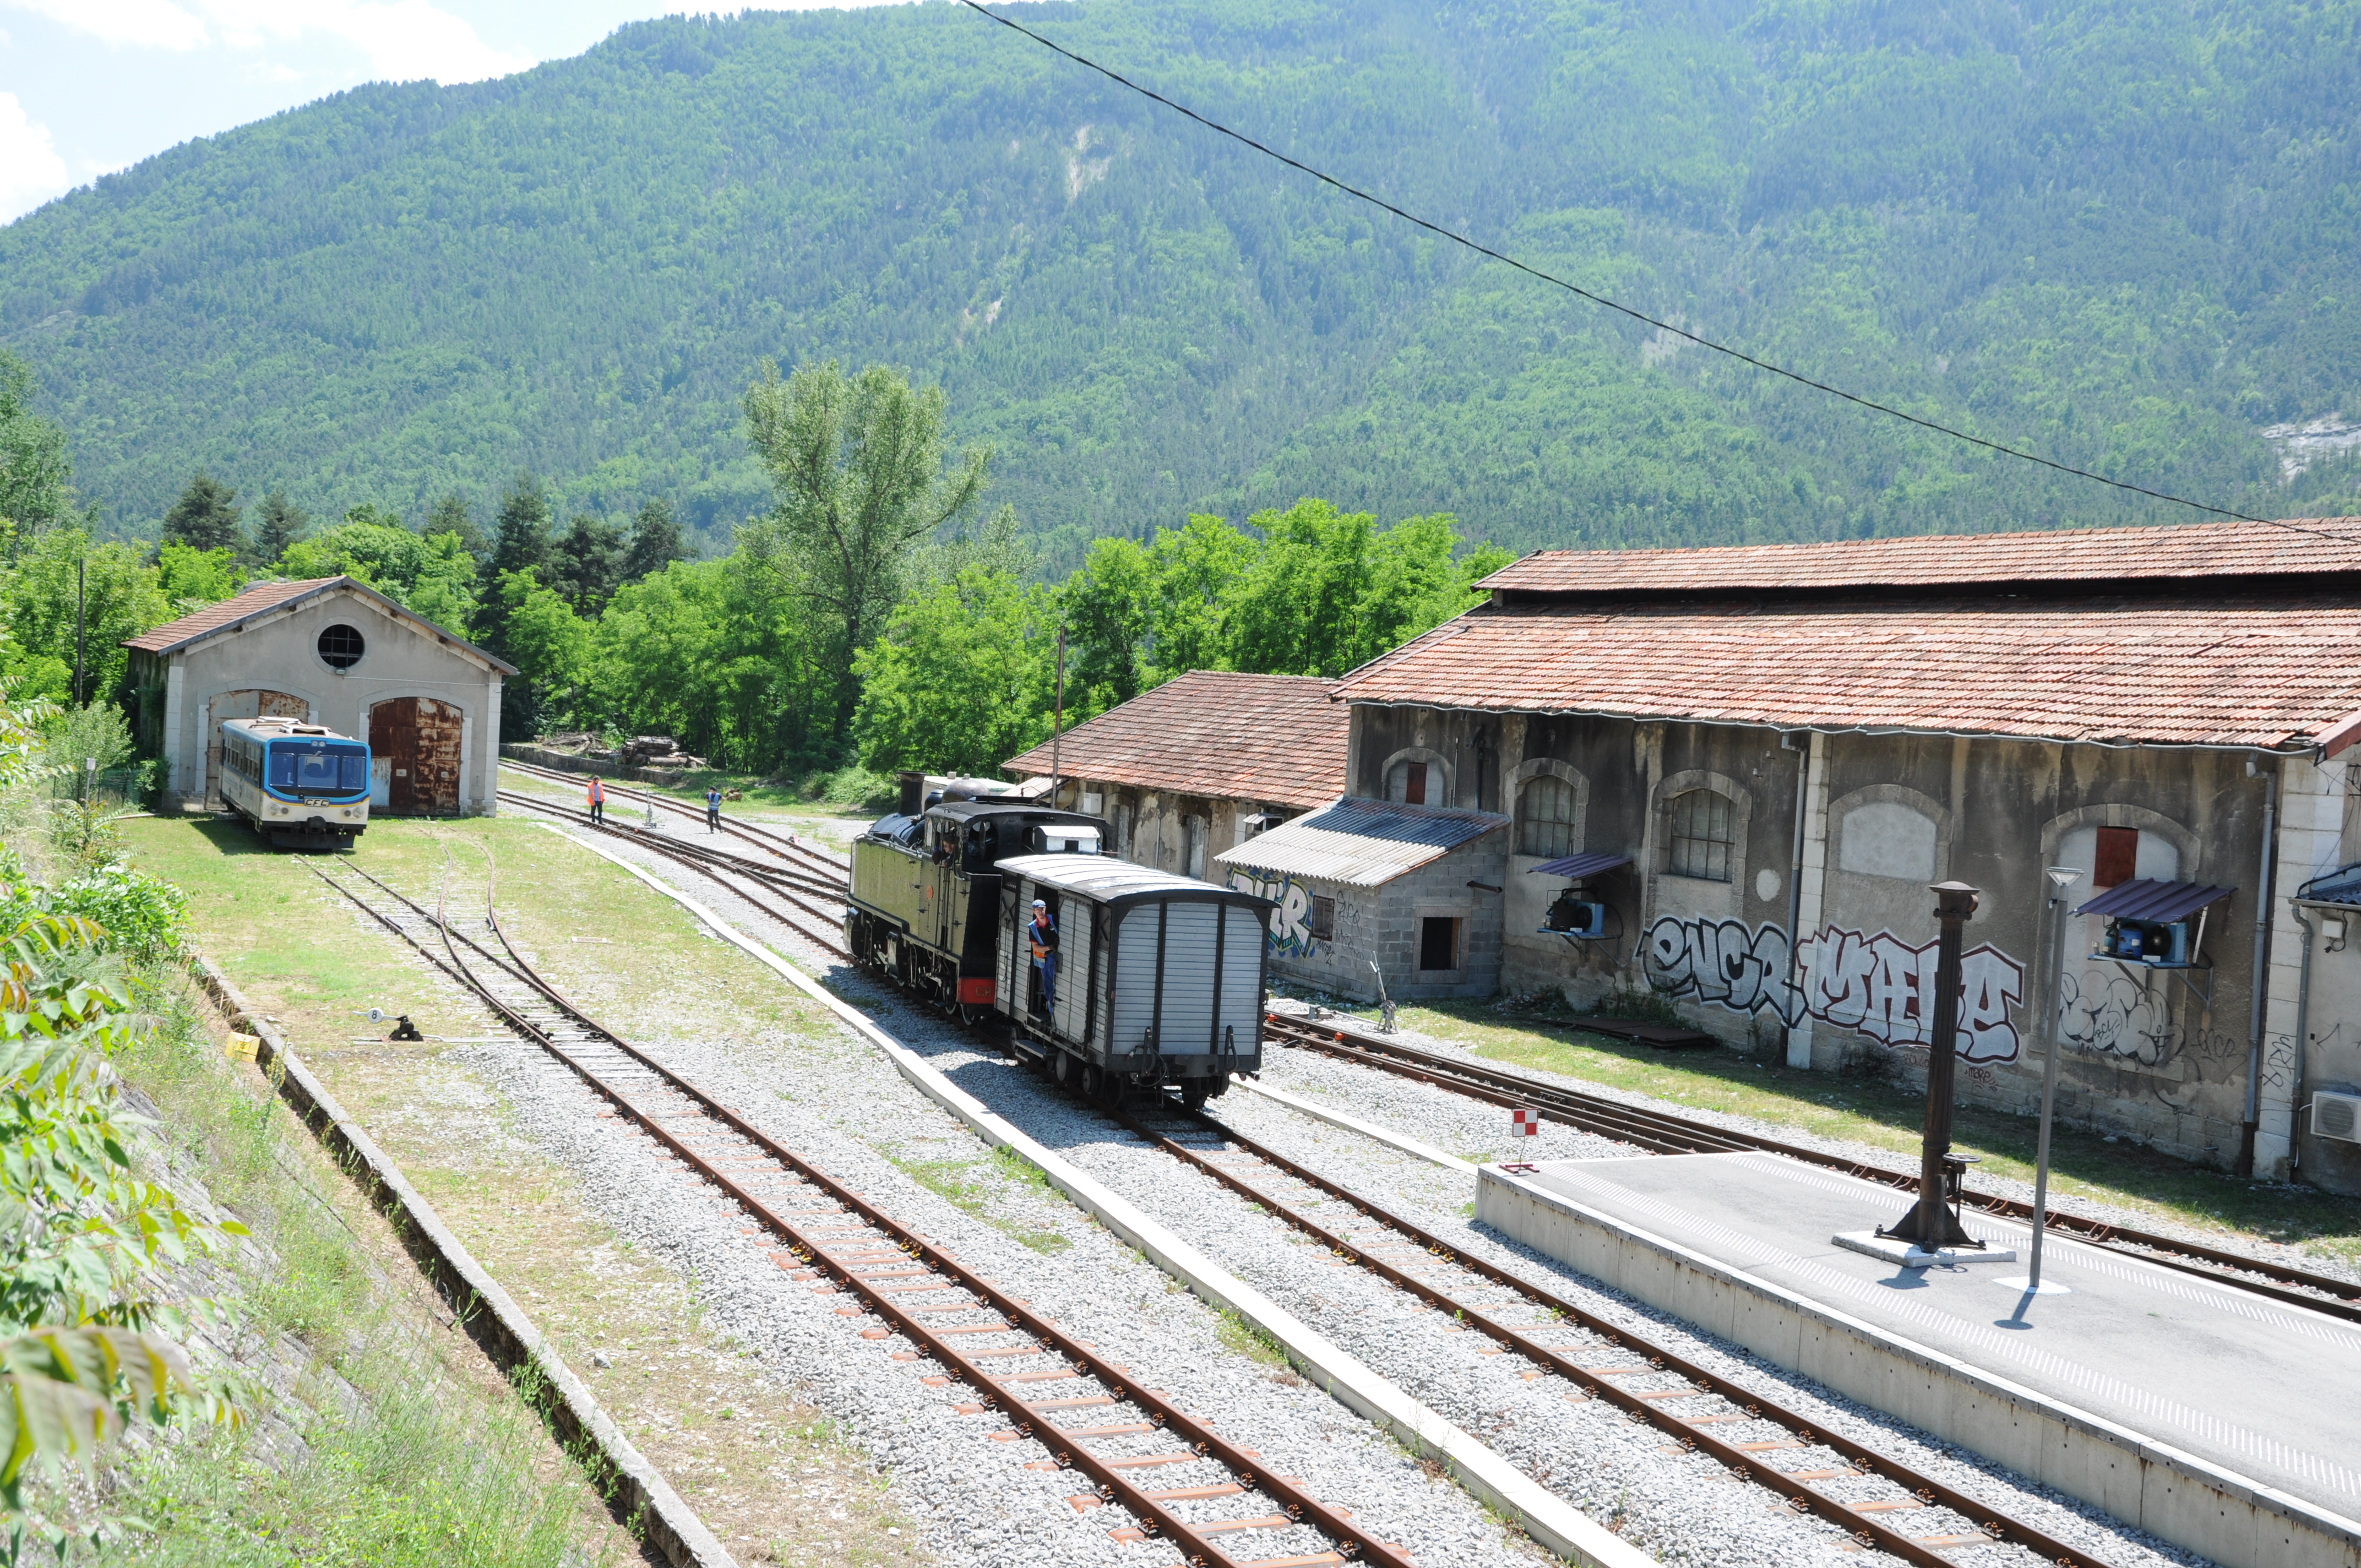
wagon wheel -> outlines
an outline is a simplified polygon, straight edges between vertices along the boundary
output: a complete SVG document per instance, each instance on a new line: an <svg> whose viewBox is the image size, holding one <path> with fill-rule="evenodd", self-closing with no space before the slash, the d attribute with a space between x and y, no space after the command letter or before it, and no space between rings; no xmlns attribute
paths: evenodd
<svg viewBox="0 0 2361 1568"><path fill-rule="evenodd" d="M1095 1101L1105 1099L1107 1085L1107 1076L1102 1068L1094 1064L1085 1064L1082 1070L1082 1088L1086 1098Z"/></svg>
<svg viewBox="0 0 2361 1568"><path fill-rule="evenodd" d="M1181 1086L1181 1099L1185 1107L1191 1111L1202 1110L1208 1099L1211 1080L1203 1078L1193 1078L1184 1080Z"/></svg>

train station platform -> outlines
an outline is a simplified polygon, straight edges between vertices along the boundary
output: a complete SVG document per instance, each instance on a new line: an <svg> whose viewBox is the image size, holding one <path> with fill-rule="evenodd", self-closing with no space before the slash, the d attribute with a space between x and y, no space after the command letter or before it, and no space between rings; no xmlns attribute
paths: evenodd
<svg viewBox="0 0 2361 1568"><path fill-rule="evenodd" d="M1966 1218L1971 1233L2020 1257L1910 1270L1836 1244L1833 1237L1895 1222L1910 1195L1784 1157L1752 1152L1481 1167L1477 1222L1753 1353L2233 1568L2356 1568L2361 1553L2361 1327L2052 1234L2046 1241L2044 1281L2068 1291L2032 1297L2022 1288L2028 1227L1982 1214Z"/></svg>

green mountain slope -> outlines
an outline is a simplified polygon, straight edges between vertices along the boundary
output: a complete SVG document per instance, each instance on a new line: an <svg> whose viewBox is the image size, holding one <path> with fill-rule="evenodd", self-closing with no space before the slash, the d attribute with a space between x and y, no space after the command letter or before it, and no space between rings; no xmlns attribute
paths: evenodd
<svg viewBox="0 0 2361 1568"><path fill-rule="evenodd" d="M82 486L126 532L146 532L199 463L251 494L278 484L317 514L371 499L414 515L448 490L483 501L520 466L547 475L568 506L616 511L664 494L700 529L723 529L767 499L739 433L735 400L762 356L888 361L945 386L961 437L996 444L996 488L1063 561L1088 537L1319 495L1388 516L1444 509L1503 543L1701 541L2186 516L1958 447L1658 336L1314 186L950 5L933 5L628 27L588 54L491 84L364 88L162 156L0 229L0 338L38 367L45 405L69 426ZM2361 3L1664 4L1506 0L1434 6L1294 0L1014 6L1030 25L1388 198L1688 326L1927 414L2142 483L2257 510L2315 510L2351 488L2352 468L2331 462L2286 484L2264 428L2361 408Z"/></svg>

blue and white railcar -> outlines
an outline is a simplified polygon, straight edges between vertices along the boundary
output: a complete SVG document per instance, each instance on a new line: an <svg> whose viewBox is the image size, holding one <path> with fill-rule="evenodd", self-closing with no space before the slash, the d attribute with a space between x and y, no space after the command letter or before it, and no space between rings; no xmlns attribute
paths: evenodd
<svg viewBox="0 0 2361 1568"><path fill-rule="evenodd" d="M283 717L227 719L220 725L222 798L274 847L321 850L346 848L367 828L369 800L370 756L368 745L326 729Z"/></svg>

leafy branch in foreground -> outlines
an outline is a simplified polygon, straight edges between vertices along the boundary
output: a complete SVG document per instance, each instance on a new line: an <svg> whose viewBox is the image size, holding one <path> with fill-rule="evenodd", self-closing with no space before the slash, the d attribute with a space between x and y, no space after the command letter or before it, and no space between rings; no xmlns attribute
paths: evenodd
<svg viewBox="0 0 2361 1568"><path fill-rule="evenodd" d="M70 1461L88 1470L98 1453L130 1422L164 1423L187 1411L221 1423L240 1419L232 1400L200 1389L175 1339L183 1315L161 1295L163 1271L212 1250L223 1234L246 1234L242 1224L208 1223L135 1169L125 1142L141 1120L125 1105L110 1058L131 1046L144 1027L125 988L89 959L108 935L88 918L36 911L20 915L0 950L0 1562L17 1563L29 1539L60 1552L75 1536L100 1541L123 1528L102 1515L68 1526L28 1506L24 1486L35 1475L57 1475ZM23 909L38 895L23 885L0 885L0 902Z"/></svg>

